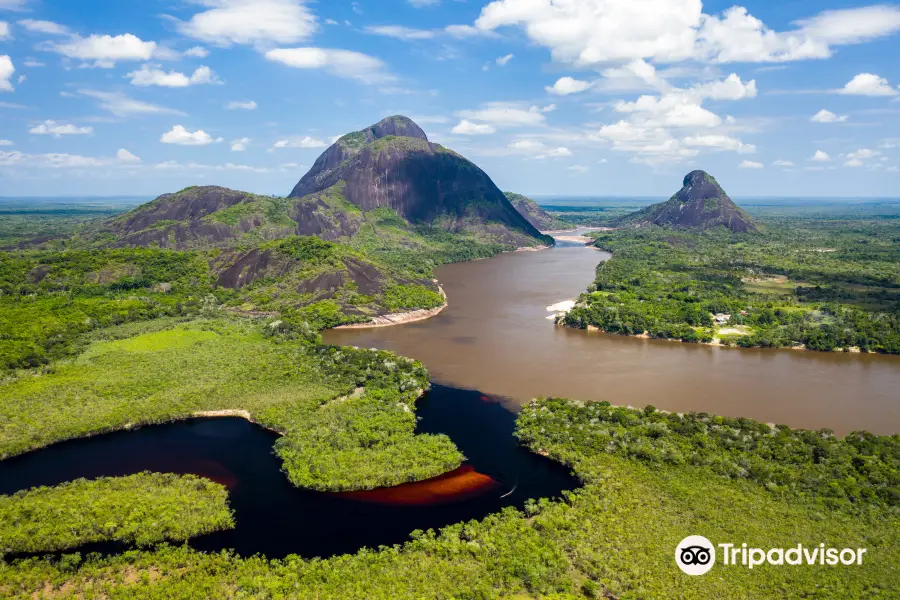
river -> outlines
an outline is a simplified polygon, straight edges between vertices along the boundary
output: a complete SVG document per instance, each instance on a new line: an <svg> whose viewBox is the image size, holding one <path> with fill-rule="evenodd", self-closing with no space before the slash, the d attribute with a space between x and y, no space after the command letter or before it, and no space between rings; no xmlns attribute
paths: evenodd
<svg viewBox="0 0 900 600"><path fill-rule="evenodd" d="M501 399L512 410L537 395L551 395L642 407L648 404L670 411L693 411L750 418L808 429L829 428L842 435L861 428L879 434L900 433L900 357L891 356L756 349L734 349L625 337L558 327L548 320L547 306L576 297L591 283L596 266L610 255L575 243L560 242L557 247L539 252L506 253L490 259L441 266L435 273L448 296L449 307L430 320L383 328L326 331L326 343L388 349L424 362L437 383L481 391Z"/></svg>

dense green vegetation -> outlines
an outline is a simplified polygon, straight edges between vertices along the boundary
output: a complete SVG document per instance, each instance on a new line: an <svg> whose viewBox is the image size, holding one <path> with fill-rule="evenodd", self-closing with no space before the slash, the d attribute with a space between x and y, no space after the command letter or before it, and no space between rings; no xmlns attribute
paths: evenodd
<svg viewBox="0 0 900 600"><path fill-rule="evenodd" d="M0 198L0 249L10 248L22 244L52 240L51 244L62 247L65 237L77 231L82 224L90 220L114 215L130 208L138 200L134 199L81 201L63 202L58 200L38 199L18 199Z"/></svg>
<svg viewBox="0 0 900 600"><path fill-rule="evenodd" d="M900 583L895 566L900 555L900 526L896 499L882 493L897 476L898 439L866 436L867 440L838 440L825 433L774 430L750 421L718 420L695 414L680 418L648 410L642 412L560 400L542 400L527 407L519 420L519 437L532 448L571 465L585 485L557 503L544 500L528 503L523 513L509 509L481 520L453 525L438 532L416 532L407 545L322 560L239 558L228 553L204 554L184 548L167 548L108 557L72 557L0 563L0 596L25 597L40 590L55 597L102 596L121 598L191 598L195 597L388 599L403 598L769 598L773 597L844 598L889 598ZM709 576L688 578L677 569L671 555L676 545L687 533L702 534L716 543L735 542L761 547L817 546L821 542L838 547L866 547L868 552L862 566L820 568L763 566L752 569L717 565ZM732 473L728 464L751 467L769 463L773 453L784 455L784 470L767 478ZM658 459L668 447L684 454L684 461ZM616 441L616 451L596 442L595 438ZM855 492L847 478L855 471L860 482ZM811 477L802 471L820 463ZM720 462L712 448L726 452Z"/></svg>
<svg viewBox="0 0 900 600"><path fill-rule="evenodd" d="M0 496L0 554L32 553L72 548L91 542L116 541L145 546L166 540L182 541L192 537L234 527L233 516L227 505L227 489L209 480L191 475L142 473L129 476L74 481L53 487L41 487L20 492L10 496Z"/></svg>
<svg viewBox="0 0 900 600"><path fill-rule="evenodd" d="M212 319L158 328L155 323L126 327L125 336L94 342L76 359L57 363L47 373L22 372L0 384L0 457L8 457L58 441L119 429L129 425L159 423L188 417L198 411L245 410L257 421L284 434L277 447L289 477L299 485L320 489L363 489L435 476L459 465L463 457L446 436L414 435L414 405L420 391L428 386L427 374L421 364L388 352L319 346L314 331L277 320L265 326L265 334L257 324ZM333 400L346 395L363 388L348 399Z"/></svg>
<svg viewBox="0 0 900 600"><path fill-rule="evenodd" d="M565 324L576 327L593 326L612 333L639 334L690 341L712 341L714 337L729 345L776 347L800 346L815 350L858 349L900 354L900 227L894 219L823 220L807 218L765 218L763 234L732 234L721 229L702 233L658 228L622 229L597 235L596 246L615 253L612 259L598 266L596 280L565 319ZM714 326L713 315L727 315L718 327Z"/></svg>

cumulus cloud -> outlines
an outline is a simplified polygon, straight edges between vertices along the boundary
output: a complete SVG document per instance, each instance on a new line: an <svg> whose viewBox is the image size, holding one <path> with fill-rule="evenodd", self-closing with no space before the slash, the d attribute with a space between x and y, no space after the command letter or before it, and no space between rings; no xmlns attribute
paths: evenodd
<svg viewBox="0 0 900 600"><path fill-rule="evenodd" d="M775 166L784 167L793 167L794 163L791 161L781 159L777 159L779 160L775 160L772 164Z"/></svg>
<svg viewBox="0 0 900 600"><path fill-rule="evenodd" d="M745 144L741 140L725 135L715 134L684 137L682 141L686 146L693 147L707 148L715 150L732 151L742 154L749 154L757 152L754 144Z"/></svg>
<svg viewBox="0 0 900 600"><path fill-rule="evenodd" d="M30 32L36 33L40 33L48 35L70 35L71 33L68 27L51 21L28 19L24 19L17 22L20 26Z"/></svg>
<svg viewBox="0 0 900 600"><path fill-rule="evenodd" d="M817 150L811 158L810 160L816 162L828 162L832 159L825 151Z"/></svg>
<svg viewBox="0 0 900 600"><path fill-rule="evenodd" d="M738 166L739 168L744 169L763 169L764 167L763 163L747 160L743 160Z"/></svg>
<svg viewBox="0 0 900 600"><path fill-rule="evenodd" d="M545 91L552 94L563 96L582 92L587 90L592 87L592 83L587 81L579 80L565 76L556 81L553 86L545 86Z"/></svg>
<svg viewBox="0 0 900 600"><path fill-rule="evenodd" d="M897 90L893 89L886 79L874 74L868 73L862 73L857 75L842 88L837 93L848 95L879 96L894 96L898 94Z"/></svg>
<svg viewBox="0 0 900 600"><path fill-rule="evenodd" d="M581 174L585 173L589 171L589 167L582 165L571 165L566 169L577 174Z"/></svg>
<svg viewBox="0 0 900 600"><path fill-rule="evenodd" d="M235 44L269 47L276 44L294 43L308 39L317 31L317 20L304 1L298 0L203 0L203 4L209 9L193 16L189 21L178 23L178 30L185 35L218 46L229 46Z"/></svg>
<svg viewBox="0 0 900 600"><path fill-rule="evenodd" d="M5 21L0 21L0 41L6 40L11 38L10 29L9 24Z"/></svg>
<svg viewBox="0 0 900 600"><path fill-rule="evenodd" d="M198 67L190 76L174 71L166 72L158 68L153 68L147 65L143 65L140 70L134 71L126 75L131 81L132 85L145 87L152 86L179 88L186 87L191 85L218 84L222 83L218 77L209 67L203 66Z"/></svg>
<svg viewBox="0 0 900 600"><path fill-rule="evenodd" d="M308 136L301 137L282 139L275 142L272 148L302 148L307 149L328 147L328 143L320 139Z"/></svg>
<svg viewBox="0 0 900 600"><path fill-rule="evenodd" d="M493 31L503 27L521 27L532 41L549 49L555 61L583 66L590 66L641 59L669 62L698 59L714 62L774 62L828 58L836 46L854 44L889 35L900 30L900 8L888 5L830 11L793 23L794 28L785 32L774 31L742 7L735 6L718 15L703 14L700 0L594 0L568 1L540 0L495 0L484 6L474 28L483 31Z"/></svg>
<svg viewBox="0 0 900 600"><path fill-rule="evenodd" d="M854 168L863 166L864 163L861 160L857 159L848 159L844 164L844 166Z"/></svg>
<svg viewBox="0 0 900 600"><path fill-rule="evenodd" d="M0 92L12 92L14 89L10 81L15 71L15 69L11 59L8 55L0 55Z"/></svg>
<svg viewBox="0 0 900 600"><path fill-rule="evenodd" d="M551 105L540 108L534 105L527 107L518 103L496 102L490 102L477 109L460 111L456 113L458 117L472 121L491 125L496 128L507 127L517 127L541 125L546 123L545 113L550 112L555 109L556 105Z"/></svg>
<svg viewBox="0 0 900 600"><path fill-rule="evenodd" d="M116 154L116 157L120 162L130 164L137 164L143 161L137 156L125 149L119 149Z"/></svg>
<svg viewBox="0 0 900 600"><path fill-rule="evenodd" d="M514 54L507 54L496 59L495 62L496 65L501 67L505 66L508 62L514 58Z"/></svg>
<svg viewBox="0 0 900 600"><path fill-rule="evenodd" d="M163 134L160 139L162 143L179 145L194 146L201 146L223 141L223 138L213 138L203 130L199 130L191 132L181 125L175 125L171 130Z"/></svg>
<svg viewBox="0 0 900 600"><path fill-rule="evenodd" d="M247 136L239 139L233 140L231 143L231 151L237 152L241 152L246 150L247 146L251 140Z"/></svg>
<svg viewBox="0 0 900 600"><path fill-rule="evenodd" d="M734 101L743 99L756 97L757 93L757 89L755 80L744 83L737 74L732 73L723 80L710 82L695 86L689 91L695 96L702 99L721 100L727 100Z"/></svg>
<svg viewBox="0 0 900 600"><path fill-rule="evenodd" d="M131 33L113 36L93 34L88 37L74 36L67 42L46 44L45 49L53 51L69 58L82 60L97 67L110 68L114 66L117 61L145 61L153 57L158 45L151 41L144 41Z"/></svg>
<svg viewBox="0 0 900 600"><path fill-rule="evenodd" d="M28 132L35 135L51 135L57 138L67 135L84 135L93 133L93 128L88 126L86 127L79 127L73 124L64 124L51 120L47 120L42 123L31 128Z"/></svg>
<svg viewBox="0 0 900 600"><path fill-rule="evenodd" d="M541 141L533 139L516 139L507 145L507 153L526 155L531 158L538 159L571 157L574 154L566 147L560 146L556 147L550 146Z"/></svg>
<svg viewBox="0 0 900 600"><path fill-rule="evenodd" d="M227 104L226 107L229 110L247 110L251 111L256 109L258 106L256 102L251 100L252 101L232 101Z"/></svg>
<svg viewBox="0 0 900 600"><path fill-rule="evenodd" d="M482 124L474 123L467 119L462 119L456 126L451 129L452 133L462 135L479 135L492 134L496 132L496 128L489 124Z"/></svg>
<svg viewBox="0 0 900 600"><path fill-rule="evenodd" d="M284 48L271 50L265 53L266 59L299 69L322 69L336 76L355 80L368 84L391 83L397 79L387 71L387 66L381 60L361 53L351 51L310 47L302 48Z"/></svg>
<svg viewBox="0 0 900 600"><path fill-rule="evenodd" d="M97 100L99 107L119 117L125 117L141 115L157 114L184 115L181 111L137 100L121 93L86 89L78 90L78 94Z"/></svg>
<svg viewBox="0 0 900 600"><path fill-rule="evenodd" d="M183 52L183 56L187 57L196 58L205 58L210 54L209 50L201 46L194 46Z"/></svg>
<svg viewBox="0 0 900 600"><path fill-rule="evenodd" d="M849 116L840 116L826 109L822 109L811 118L811 122L822 123L828 123L843 122L847 120Z"/></svg>
<svg viewBox="0 0 900 600"><path fill-rule="evenodd" d="M10 146L14 145L12 141L4 139L0 139L0 146Z"/></svg>

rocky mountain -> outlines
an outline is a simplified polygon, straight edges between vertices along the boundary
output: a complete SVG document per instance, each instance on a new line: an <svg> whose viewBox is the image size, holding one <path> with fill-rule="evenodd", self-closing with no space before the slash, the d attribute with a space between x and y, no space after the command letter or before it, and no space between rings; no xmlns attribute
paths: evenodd
<svg viewBox="0 0 900 600"><path fill-rule="evenodd" d="M178 250L229 247L282 238L291 235L313 235L325 240L346 241L356 237L376 212L381 219L392 214L411 229L422 227L471 236L483 242L514 246L532 246L549 241L513 207L482 170L455 152L428 141L423 130L406 117L389 117L366 129L343 136L318 158L287 198L262 196L215 186L190 187L173 194L166 194L129 212L105 221L92 232L107 240L107 245L118 247L151 245Z"/></svg>
<svg viewBox="0 0 900 600"><path fill-rule="evenodd" d="M574 228L573 224L558 218L552 215L542 208L532 199L523 195L511 192L505 192L505 195L517 211L537 229L541 231L550 231Z"/></svg>
<svg viewBox="0 0 900 600"><path fill-rule="evenodd" d="M733 202L714 178L700 169L687 174L683 181L683 187L666 202L655 204L614 221L613 226L638 226L650 224L667 227L685 228L702 230L722 226L739 233L756 232L757 228L750 216Z"/></svg>
<svg viewBox="0 0 900 600"><path fill-rule="evenodd" d="M429 142L424 132L410 118L393 116L363 130L345 135L327 150L293 189L291 197L313 201L323 194L337 196L365 212L386 208L395 211L400 217L413 224L433 226L449 232L466 232L516 246L533 245L542 239L538 230L513 208L511 204L484 171L460 155L442 146Z"/></svg>
<svg viewBox="0 0 900 600"><path fill-rule="evenodd" d="M361 131L345 135L323 153L288 197L263 196L216 186L197 186L161 196L131 211L106 220L90 223L71 241L76 246L119 248L144 247L203 253L219 286L241 291L236 300L247 310L316 305L334 317L315 316L318 322L339 322L407 309L428 308L441 301L431 277L432 266L445 262L487 256L503 249L551 243L516 210L482 170L455 152L428 141L424 131L406 117L391 117Z"/></svg>

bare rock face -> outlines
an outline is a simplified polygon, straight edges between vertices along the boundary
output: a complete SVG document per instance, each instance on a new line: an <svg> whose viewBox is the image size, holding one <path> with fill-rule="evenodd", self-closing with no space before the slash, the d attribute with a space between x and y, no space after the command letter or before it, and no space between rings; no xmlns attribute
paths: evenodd
<svg viewBox="0 0 900 600"><path fill-rule="evenodd" d="M714 178L702 170L695 170L685 176L682 188L666 202L660 203L619 219L614 225L620 226L653 224L658 226L694 229L708 229L720 226L725 227L736 233L755 233L757 229L750 216L733 202Z"/></svg>
<svg viewBox="0 0 900 600"><path fill-rule="evenodd" d="M434 225L449 231L489 231L499 235L499 242L521 245L533 244L540 235L537 229L515 210L504 195L481 169L455 152L429 142L422 129L406 117L391 117L359 132L345 135L320 156L310 171L297 184L290 196L296 198L314 198L316 194L338 188L346 201L367 212L380 208L390 208L411 223Z"/></svg>
<svg viewBox="0 0 900 600"><path fill-rule="evenodd" d="M563 220L555 217L542 208L532 199L523 195L511 192L505 192L506 197L509 199L514 208L532 224L537 229L543 231L560 230L574 227L574 225Z"/></svg>

